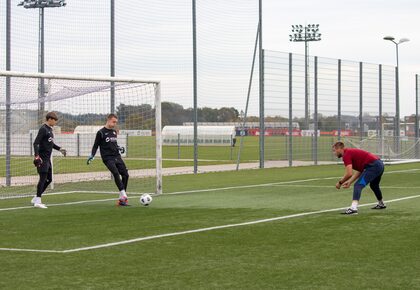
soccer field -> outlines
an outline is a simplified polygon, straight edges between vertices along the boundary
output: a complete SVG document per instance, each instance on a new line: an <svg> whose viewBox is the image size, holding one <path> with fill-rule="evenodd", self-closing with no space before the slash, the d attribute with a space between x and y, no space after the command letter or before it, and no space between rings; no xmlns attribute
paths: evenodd
<svg viewBox="0 0 420 290"><path fill-rule="evenodd" d="M102 192L115 190L111 181L92 183L97 192L50 195L43 198L49 207L46 211L29 207L29 198L0 200L0 257L2 273L0 289L290 289L420 289L420 227L420 164L387 166L382 183L384 196L388 209L380 211L371 210L369 204L375 201L371 189L365 189L362 195L362 205L357 216L341 216L340 211L351 203L352 190L336 190L334 186L345 167L339 165L256 170L164 177L164 195L155 197L150 207L141 207L137 196L131 195L131 207L115 207L115 195ZM129 185L129 191L135 192L137 182L134 178Z"/></svg>

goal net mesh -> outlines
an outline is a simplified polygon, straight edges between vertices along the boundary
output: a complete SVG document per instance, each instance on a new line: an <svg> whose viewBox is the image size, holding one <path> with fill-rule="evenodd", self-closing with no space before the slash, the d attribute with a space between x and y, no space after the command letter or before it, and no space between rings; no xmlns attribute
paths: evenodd
<svg viewBox="0 0 420 290"><path fill-rule="evenodd" d="M35 195L38 174L33 162L34 152L33 143L40 127L45 121L45 115L50 111L57 113L59 119L54 129L54 143L68 151L65 158L59 151L53 150L52 161L53 169L53 181L46 193L73 192L77 193L94 192L118 192L109 172L103 163L98 150L94 161L88 166L86 161L91 152L97 131L104 126L108 114L112 112L118 116L117 134L118 145L126 149L122 156L129 172L130 178L127 191L134 193L160 193L161 187L160 165L159 160L161 147L159 143L160 129L156 130L157 117L160 123L160 109L159 82L153 82L105 78L53 77L39 74L29 75L0 72L0 198Z"/></svg>
<svg viewBox="0 0 420 290"><path fill-rule="evenodd" d="M374 137L361 140L357 138L345 138L343 141L351 147L359 148L373 153L379 156L383 160L388 163L393 164L403 163L418 162L420 159L420 141L413 137Z"/></svg>

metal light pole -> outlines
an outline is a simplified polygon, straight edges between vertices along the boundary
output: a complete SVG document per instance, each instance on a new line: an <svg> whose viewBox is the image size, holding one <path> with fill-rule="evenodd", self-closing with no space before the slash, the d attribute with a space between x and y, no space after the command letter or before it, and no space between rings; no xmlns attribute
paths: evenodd
<svg viewBox="0 0 420 290"><path fill-rule="evenodd" d="M409 40L408 38L402 38L397 42L396 42L394 37L390 36L387 36L382 39L386 40L391 41L395 44L396 48L396 76L395 74L396 80L396 120L395 124L396 128L396 137L397 145L396 149L398 154L400 151L400 144L399 140L400 136L400 120L399 91L399 44L406 42L410 41Z"/></svg>
<svg viewBox="0 0 420 290"><path fill-rule="evenodd" d="M319 32L319 24L309 24L304 26L300 25L292 25L292 33L289 37L291 42L305 42L305 126L307 130L309 127L309 120L310 116L309 107L309 60L309 52L308 54L309 47L308 42L313 41L321 41L321 35Z"/></svg>
<svg viewBox="0 0 420 290"><path fill-rule="evenodd" d="M24 0L19 3L18 6L22 6L27 9L39 9L39 30L38 53L38 72L43 73L45 72L44 51L44 8L51 8L62 7L66 6L65 0ZM38 86L38 98L41 100L44 98L45 92L45 88L44 79L40 78ZM38 107L38 121L42 122L44 110L45 105L43 101L40 101Z"/></svg>

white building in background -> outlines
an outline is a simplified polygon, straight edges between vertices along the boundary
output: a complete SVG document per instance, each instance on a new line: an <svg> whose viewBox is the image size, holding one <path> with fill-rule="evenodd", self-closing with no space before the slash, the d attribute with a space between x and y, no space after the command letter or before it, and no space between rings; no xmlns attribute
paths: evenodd
<svg viewBox="0 0 420 290"><path fill-rule="evenodd" d="M235 126L198 126L198 144L203 145L216 146L232 146L234 143L234 139L236 135ZM177 144L191 146L194 144L194 126L165 126L162 131L163 145L179 145Z"/></svg>
<svg viewBox="0 0 420 290"><path fill-rule="evenodd" d="M81 125L77 126L76 127L74 130L74 134L96 134L100 129L104 127L103 125L101 126L82 125Z"/></svg>

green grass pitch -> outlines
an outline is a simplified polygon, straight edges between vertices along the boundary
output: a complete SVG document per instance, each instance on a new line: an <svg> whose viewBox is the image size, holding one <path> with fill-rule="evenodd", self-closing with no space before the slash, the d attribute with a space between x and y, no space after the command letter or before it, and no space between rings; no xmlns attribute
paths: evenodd
<svg viewBox="0 0 420 290"><path fill-rule="evenodd" d="M382 183L385 200L395 200L407 197L415 198L389 202L387 210L375 211L368 206L361 207L357 216L341 216L338 210L234 227L221 228L216 227L317 211L347 207L351 200L351 190L335 190L334 184L345 168L339 165L239 171L194 175L169 176L164 178L164 196L155 197L151 207L139 206L138 196L130 196L131 207L121 208L115 206L114 195L95 193L79 193L44 196L43 201L51 206L46 210L23 208L29 205L29 198L0 200L0 248L51 250L58 252L0 251L1 278L0 289L412 289L420 289L420 196L419 164L387 166ZM193 232L82 251L76 249L146 237L201 229L215 227L208 231ZM112 182L98 182L92 186L98 190L114 191ZM362 195L362 204L374 202L374 194L366 188ZM134 179L129 183L129 190L135 191L139 181ZM77 251L66 253L60 251L73 250Z"/></svg>

